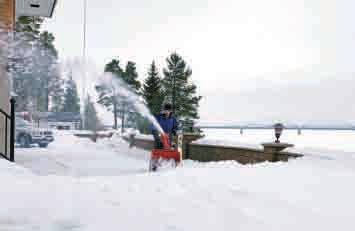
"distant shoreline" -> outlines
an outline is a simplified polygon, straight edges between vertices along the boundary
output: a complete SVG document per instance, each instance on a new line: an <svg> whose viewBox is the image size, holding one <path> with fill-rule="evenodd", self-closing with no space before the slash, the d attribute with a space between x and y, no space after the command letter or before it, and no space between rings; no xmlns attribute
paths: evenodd
<svg viewBox="0 0 355 231"><path fill-rule="evenodd" d="M204 129L229 129L234 130L232 129L239 130L264 130L273 129L273 127L271 126L197 126L197 128ZM336 131L334 130L351 131L355 131L355 127L313 127L309 126L301 127L285 126L284 130L329 130Z"/></svg>

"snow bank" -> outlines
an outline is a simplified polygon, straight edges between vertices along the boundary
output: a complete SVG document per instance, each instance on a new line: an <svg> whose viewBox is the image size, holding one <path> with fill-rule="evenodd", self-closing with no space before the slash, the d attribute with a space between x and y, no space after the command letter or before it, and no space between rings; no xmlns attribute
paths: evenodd
<svg viewBox="0 0 355 231"><path fill-rule="evenodd" d="M148 166L146 162L150 153L129 148L127 143L116 135L111 139L99 139L97 144L93 142L88 138L79 138L75 136L70 132L57 131L55 134L55 142L51 143L47 149L34 148L30 149L16 149L16 162L30 169L37 174L44 175L49 175L53 174L58 175L85 176L118 175L125 173L138 172L145 172ZM137 155L141 155L141 159L136 159Z"/></svg>

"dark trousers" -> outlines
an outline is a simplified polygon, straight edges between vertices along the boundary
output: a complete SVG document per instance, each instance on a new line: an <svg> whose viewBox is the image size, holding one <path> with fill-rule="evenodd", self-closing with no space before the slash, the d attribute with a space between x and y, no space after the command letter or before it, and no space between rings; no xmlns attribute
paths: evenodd
<svg viewBox="0 0 355 231"><path fill-rule="evenodd" d="M155 130L152 132L154 139L154 148L157 149L163 149L163 145L161 141L159 132Z"/></svg>

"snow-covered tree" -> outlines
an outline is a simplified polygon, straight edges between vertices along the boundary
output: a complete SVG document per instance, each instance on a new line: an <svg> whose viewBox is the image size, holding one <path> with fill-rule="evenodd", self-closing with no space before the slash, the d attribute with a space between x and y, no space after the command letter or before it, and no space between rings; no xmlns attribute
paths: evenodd
<svg viewBox="0 0 355 231"><path fill-rule="evenodd" d="M95 108L95 106L90 96L88 96L85 101L85 105L84 112L85 114L84 127L87 129L95 132L99 130L102 126L97 114L97 112Z"/></svg>
<svg viewBox="0 0 355 231"><path fill-rule="evenodd" d="M78 94L77 87L75 82L72 78L72 76L70 73L69 78L66 82L66 87L64 97L64 101L62 109L62 111L67 112L80 112L80 100Z"/></svg>
<svg viewBox="0 0 355 231"><path fill-rule="evenodd" d="M120 94L119 84L109 86L106 84L101 84L95 87L99 95L98 103L99 103L106 107L108 110L113 112L114 122L114 128L117 129L118 128L118 124L117 117L121 118L121 127L123 132L128 115L132 114L131 111L131 106L128 101L127 97ZM130 89L138 94L141 85L138 79L138 75L136 69L135 63L130 61L126 64L125 70L121 69L120 62L118 59L114 59L106 65L105 68L105 72L113 74L111 76L107 76L107 78L113 78L113 81L117 80L117 83L121 82L127 85L122 87Z"/></svg>

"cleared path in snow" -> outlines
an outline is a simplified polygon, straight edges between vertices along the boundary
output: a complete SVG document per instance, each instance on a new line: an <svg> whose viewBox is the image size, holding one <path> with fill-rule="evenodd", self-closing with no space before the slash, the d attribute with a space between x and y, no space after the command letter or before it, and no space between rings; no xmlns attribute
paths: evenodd
<svg viewBox="0 0 355 231"><path fill-rule="evenodd" d="M24 149L20 148L16 149L16 163L31 170L36 174L43 175L58 175L81 176L112 176L133 173L138 173L147 172L148 164L149 153L144 151L129 148L127 143L117 137L112 140L101 140L96 144L87 139L75 137L71 132L57 132L55 135L55 142L51 143L47 148L35 148Z"/></svg>

